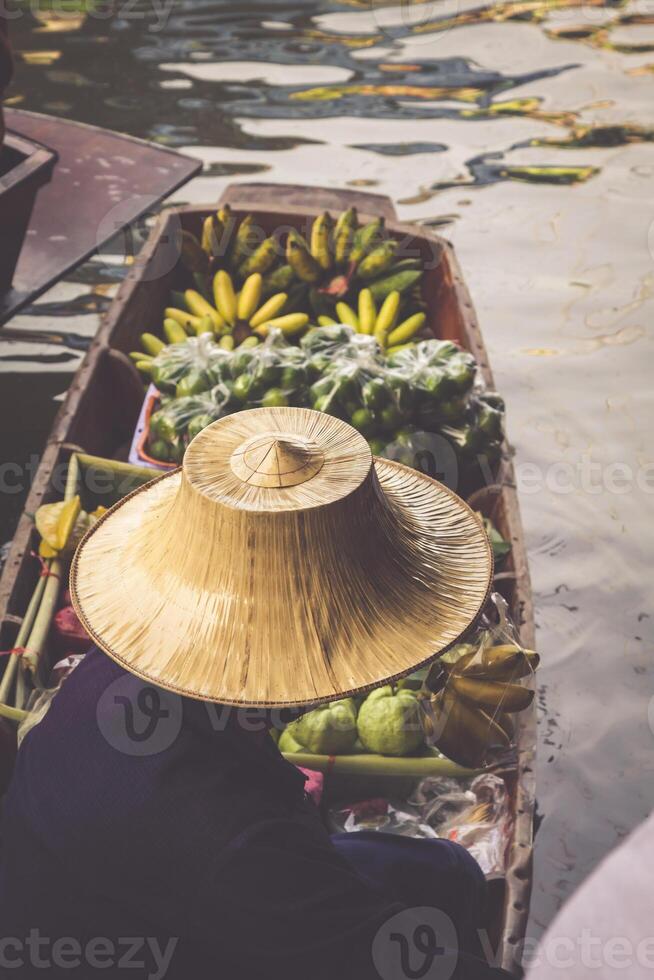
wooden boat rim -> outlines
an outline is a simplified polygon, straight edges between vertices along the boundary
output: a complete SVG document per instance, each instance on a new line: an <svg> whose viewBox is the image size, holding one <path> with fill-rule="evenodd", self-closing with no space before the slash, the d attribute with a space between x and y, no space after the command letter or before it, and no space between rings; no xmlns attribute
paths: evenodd
<svg viewBox="0 0 654 980"><path fill-rule="evenodd" d="M23 155L24 159L0 177L0 187L4 192L32 176L43 167L56 164L58 156L56 151L47 147L12 130L8 130L5 135L4 144L8 148Z"/></svg>

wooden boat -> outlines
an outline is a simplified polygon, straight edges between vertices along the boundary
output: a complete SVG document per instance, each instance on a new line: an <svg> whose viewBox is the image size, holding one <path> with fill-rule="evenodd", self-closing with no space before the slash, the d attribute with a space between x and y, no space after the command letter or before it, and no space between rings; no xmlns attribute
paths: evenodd
<svg viewBox="0 0 654 980"><path fill-rule="evenodd" d="M200 171L201 162L152 143L78 122L17 109L4 110L8 134L4 148L0 148L0 326L111 239ZM37 186L43 185L35 201ZM5 173L5 165L13 168Z"/></svg>
<svg viewBox="0 0 654 980"><path fill-rule="evenodd" d="M170 250L179 226L197 234L210 208L189 207L162 212L149 239L121 287L70 388L46 446L0 582L0 650L13 647L39 574L30 552L37 545L32 515L43 502L61 499L63 491L62 475L72 454L79 453L124 460L143 401L143 384L125 352L138 347L138 335L150 325L160 323L170 290L179 284L180 268ZM388 198L363 193L265 184L241 184L228 187L220 203L230 203L237 217L253 211L268 234L281 224L300 227L322 209L341 210L355 203L363 220L384 214L389 233L437 259L426 274L424 292L431 321L438 324L438 336L456 340L475 355L487 386L494 384L479 326L451 245L428 229L399 223ZM504 887L493 892L496 933L500 942L500 964L519 977L521 945L525 933L530 897L534 791L535 708L517 715L517 767L508 778L512 799L514 823ZM507 600L525 646L534 648L534 629L530 581L511 460L504 460L494 486L478 487L473 500L475 507L491 518L503 536L511 542L511 552L494 584Z"/></svg>

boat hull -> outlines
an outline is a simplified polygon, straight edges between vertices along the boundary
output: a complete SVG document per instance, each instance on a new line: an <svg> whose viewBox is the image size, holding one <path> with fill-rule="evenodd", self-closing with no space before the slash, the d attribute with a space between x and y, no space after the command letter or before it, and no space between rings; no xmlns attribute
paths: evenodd
<svg viewBox="0 0 654 980"><path fill-rule="evenodd" d="M71 453L78 450L95 456L125 458L143 400L143 385L126 352L137 348L140 332L160 322L171 288L179 288L182 274L176 247L180 227L197 234L211 208L197 206L166 210L159 216L147 242L121 286L69 390L46 445L0 581L0 649L11 648L39 572L29 554L37 543L32 516L41 503L62 498L65 469ZM455 340L475 356L487 387L494 388L493 378L474 308L451 244L428 229L398 222L390 200L379 196L328 189L259 184L237 184L227 188L220 203L229 203L237 217L253 211L264 231L271 232L282 224L302 229L323 209L341 210L355 203L362 221L383 214L390 235L408 244L431 263L423 290L430 322L436 323L438 337ZM497 963L519 977L522 941L526 931L531 883L534 802L535 707L516 717L517 767L509 779L514 811L514 828L503 893L494 899L496 918L492 932L500 943ZM512 462L508 453L489 485L480 487L470 499L474 506L490 518L513 547L494 584L507 600L525 647L534 648L534 626L530 580Z"/></svg>

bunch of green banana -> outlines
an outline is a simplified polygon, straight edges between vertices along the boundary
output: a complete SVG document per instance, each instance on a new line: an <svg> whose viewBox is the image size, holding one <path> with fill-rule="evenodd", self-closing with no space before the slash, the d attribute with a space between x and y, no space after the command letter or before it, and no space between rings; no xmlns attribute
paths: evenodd
<svg viewBox="0 0 654 980"><path fill-rule="evenodd" d="M341 214L336 221L333 232L333 255L336 266L343 267L349 262L355 236L358 228L358 218L356 208L352 207Z"/></svg>
<svg viewBox="0 0 654 980"><path fill-rule="evenodd" d="M513 644L490 646L483 643L478 647L462 644L451 652L462 651L462 655L453 662L438 661L427 678L426 685L431 692L430 734L432 742L451 760L468 767L475 768L484 765L492 748L509 746L514 733L511 715L526 709L533 701L534 691L515 682L532 674L540 662L538 655Z"/></svg>
<svg viewBox="0 0 654 980"><path fill-rule="evenodd" d="M318 287L329 295L344 295L348 287L356 238L364 236L366 244L362 243L359 248L360 258L366 256L374 228L367 226L359 231L356 209L351 208L341 214L335 223L328 211L318 215L312 225L308 242L294 228L288 233L286 244L286 264L298 280ZM384 225L378 221L370 224L380 228Z"/></svg>
<svg viewBox="0 0 654 980"><path fill-rule="evenodd" d="M254 216L250 214L243 219L237 229L232 250L228 256L228 266L234 277L241 283L254 273L263 275L272 269L278 258L278 246L274 236L269 236L260 241L259 229L255 223Z"/></svg>
<svg viewBox="0 0 654 980"><path fill-rule="evenodd" d="M376 301L383 300L387 294L396 288L402 293L418 282L422 274L419 259L398 259L398 242L386 238L384 218L377 218L359 227L356 207L343 211L335 222L328 212L322 212L313 222L308 241L294 229L287 234L285 264L272 272L273 276L279 273L284 276L284 288L288 287L291 277L315 287L328 296L342 298L348 291L354 279L374 285Z"/></svg>
<svg viewBox="0 0 654 980"><path fill-rule="evenodd" d="M274 235L262 239L254 215L248 214L239 222L232 213L229 205L225 205L215 213L207 216L204 221L199 239L186 229L181 233L181 253L182 263L190 271L199 290L207 299L211 280L218 269L228 270L240 284L253 273L263 274L271 270L278 258L278 248Z"/></svg>
<svg viewBox="0 0 654 980"><path fill-rule="evenodd" d="M233 215L230 206L226 205L213 214L209 215L203 222L200 245L207 258L208 262L215 260L223 260L227 255L233 240L236 227L236 220Z"/></svg>
<svg viewBox="0 0 654 980"><path fill-rule="evenodd" d="M323 276L324 268L316 255L312 254L304 238L293 229L287 234L286 251L286 262L292 269L296 278L306 283L315 284L319 282ZM330 258L327 253L326 258Z"/></svg>

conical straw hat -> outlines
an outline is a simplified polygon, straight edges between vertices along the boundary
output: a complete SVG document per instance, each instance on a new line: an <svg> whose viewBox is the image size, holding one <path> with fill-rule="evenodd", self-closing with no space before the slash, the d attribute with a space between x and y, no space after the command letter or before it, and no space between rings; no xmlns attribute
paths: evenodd
<svg viewBox="0 0 654 980"><path fill-rule="evenodd" d="M161 687L196 698L242 706L307 705L355 694L409 673L454 644L475 619L487 599L492 573L492 552L482 524L464 502L436 481L399 463L373 458L366 440L348 424L328 415L297 407L241 411L207 426L189 445L181 468L138 489L109 510L82 540L71 566L70 587L75 609L94 642L129 671Z"/></svg>

